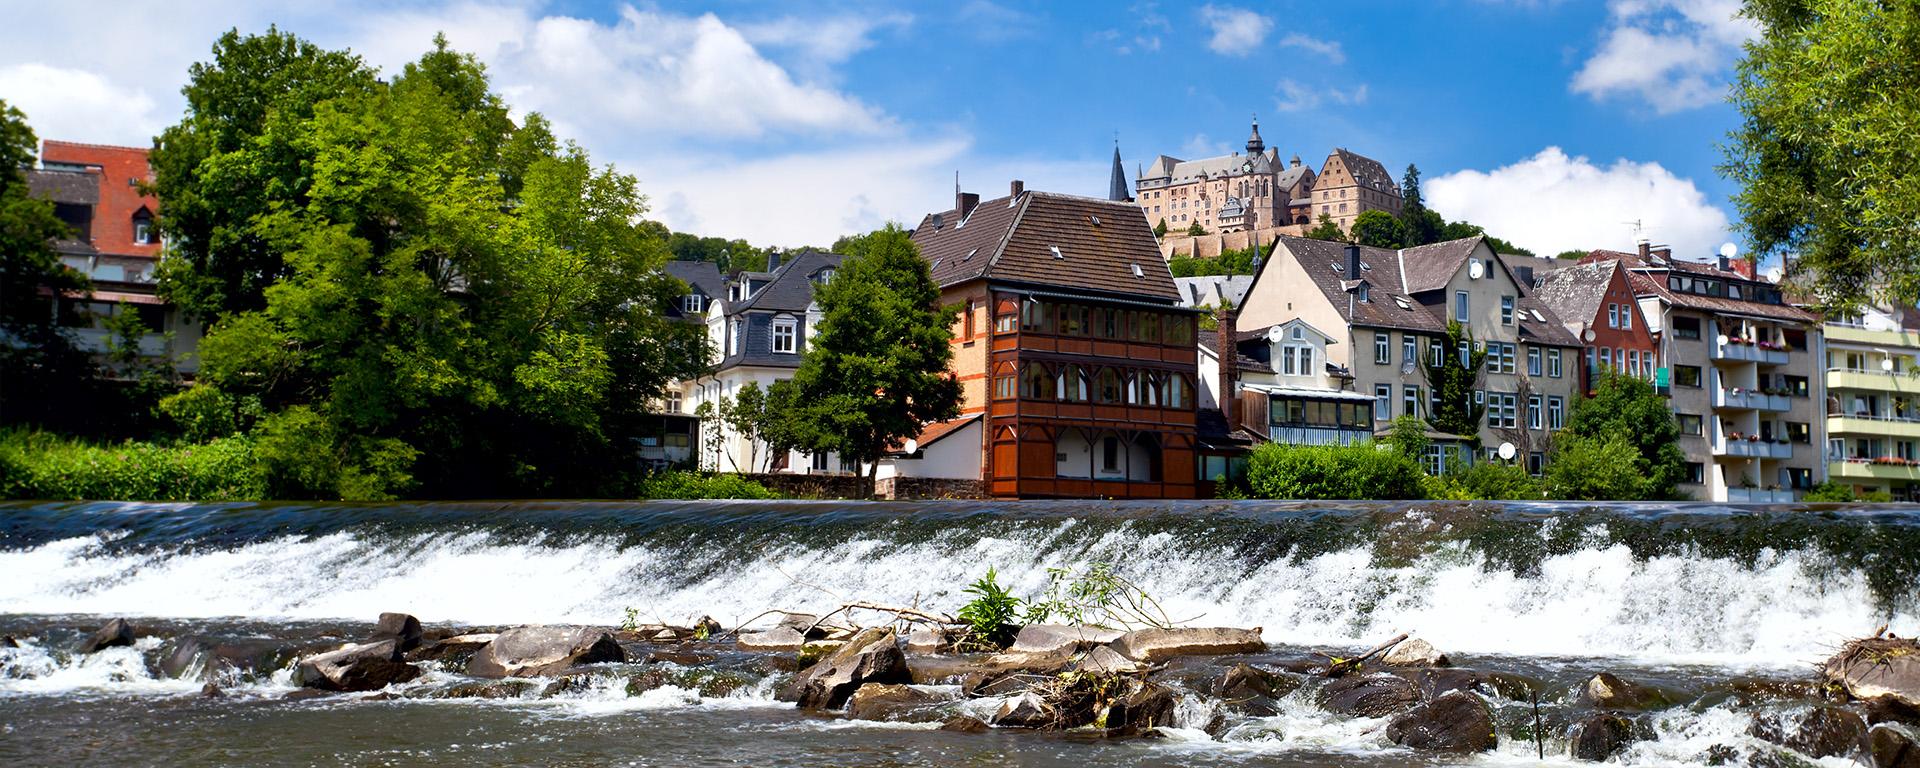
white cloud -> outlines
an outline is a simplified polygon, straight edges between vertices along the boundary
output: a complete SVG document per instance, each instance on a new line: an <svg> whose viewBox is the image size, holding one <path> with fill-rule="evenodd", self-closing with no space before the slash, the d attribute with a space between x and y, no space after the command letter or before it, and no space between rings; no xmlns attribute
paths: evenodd
<svg viewBox="0 0 1920 768"><path fill-rule="evenodd" d="M1275 106L1276 110L1282 112L1298 112L1316 108L1327 102L1345 106L1365 104L1369 94L1368 84L1362 84L1350 90L1343 90L1338 88L1310 86L1291 79L1284 79L1277 84L1278 97Z"/></svg>
<svg viewBox="0 0 1920 768"><path fill-rule="evenodd" d="M1337 65L1343 63L1346 59L1342 46L1338 41L1322 40L1299 33L1289 33L1278 42L1281 47L1294 47L1318 54L1325 58L1329 63Z"/></svg>
<svg viewBox="0 0 1920 768"><path fill-rule="evenodd" d="M1758 37L1759 28L1751 19L1739 18L1740 0L1609 0L1609 26L1598 49L1587 59L1570 84L1572 90L1599 100L1629 97L1643 102L1660 115L1702 106L1720 100L1726 89L1728 71L1740 53L1742 43Z"/></svg>
<svg viewBox="0 0 1920 768"><path fill-rule="evenodd" d="M39 138L122 141L144 145L166 124L156 113L154 100L142 91L117 84L94 72L52 67L37 62L0 66L0 98L22 111ZM101 126L118 126L103 136Z"/></svg>
<svg viewBox="0 0 1920 768"><path fill-rule="evenodd" d="M1200 19L1212 32L1207 46L1216 53L1233 56L1246 56L1255 52L1273 27L1274 21L1251 10L1208 4L1200 9Z"/></svg>
<svg viewBox="0 0 1920 768"><path fill-rule="evenodd" d="M1634 234L1632 221L1642 223L1649 238L1672 245L1681 256L1709 256L1728 236L1728 217L1689 180L1677 176L1656 163L1636 163L1622 158L1603 168L1584 157L1570 157L1558 147L1548 147L1529 159L1490 171L1463 170L1424 181L1426 203L1450 219L1468 221L1485 227L1488 232L1545 256L1575 248L1631 248Z"/></svg>
<svg viewBox="0 0 1920 768"><path fill-rule="evenodd" d="M1180 148L1184 158L1201 158L1225 155L1230 152L1229 146L1226 142L1215 140L1204 133L1196 133Z"/></svg>
<svg viewBox="0 0 1920 768"><path fill-rule="evenodd" d="M797 54L794 64L796 69L814 78L823 79L831 77L831 68L844 63L857 54L872 47L877 33L889 29L901 29L910 26L915 19L909 13L856 15L827 18L804 18L792 16L740 25L740 30L744 37L756 46L789 49Z"/></svg>

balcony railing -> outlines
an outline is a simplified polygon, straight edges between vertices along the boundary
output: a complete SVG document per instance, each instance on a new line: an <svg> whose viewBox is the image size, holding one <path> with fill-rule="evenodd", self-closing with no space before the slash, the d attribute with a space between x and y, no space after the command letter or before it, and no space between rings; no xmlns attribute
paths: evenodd
<svg viewBox="0 0 1920 768"><path fill-rule="evenodd" d="M1912 462L1892 457L1883 457L1875 459L1837 457L1829 456L1829 476L1837 478L1893 480L1897 479L1920 480L1920 462Z"/></svg>
<svg viewBox="0 0 1920 768"><path fill-rule="evenodd" d="M1370 429L1360 428L1312 427L1288 425L1271 425L1269 432L1271 442L1284 445L1348 445L1358 442L1371 439L1373 434Z"/></svg>
<svg viewBox="0 0 1920 768"><path fill-rule="evenodd" d="M1717 408L1784 412L1790 409L1790 400L1786 395L1770 394L1756 390L1735 388L1731 389L1721 388L1715 390L1713 406Z"/></svg>
<svg viewBox="0 0 1920 768"><path fill-rule="evenodd" d="M1729 488L1727 492L1729 502L1736 503L1790 503L1794 501L1793 491L1789 490L1776 490L1745 488Z"/></svg>
<svg viewBox="0 0 1920 768"><path fill-rule="evenodd" d="M1772 441L1754 440L1750 441L1740 438L1729 438L1712 447L1714 455L1739 458L1788 459L1792 458L1793 448L1791 444Z"/></svg>
<svg viewBox="0 0 1920 768"><path fill-rule="evenodd" d="M1829 389L1850 389L1889 392L1920 392L1920 379L1916 379L1910 372L1892 372L1881 370L1838 367L1826 369L1826 382Z"/></svg>
<svg viewBox="0 0 1920 768"><path fill-rule="evenodd" d="M1737 339L1728 339L1724 344L1716 340L1711 346L1711 358L1717 361L1740 361L1774 365L1788 363L1789 353L1785 348L1760 342L1748 342Z"/></svg>

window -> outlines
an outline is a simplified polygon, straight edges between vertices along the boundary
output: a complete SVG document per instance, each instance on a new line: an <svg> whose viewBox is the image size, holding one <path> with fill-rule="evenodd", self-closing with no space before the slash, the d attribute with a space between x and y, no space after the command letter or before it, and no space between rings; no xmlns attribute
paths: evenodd
<svg viewBox="0 0 1920 768"><path fill-rule="evenodd" d="M975 314L976 306L974 301L970 299L966 303L963 310L963 323L962 336L963 340L971 339L976 335L975 318Z"/></svg>
<svg viewBox="0 0 1920 768"><path fill-rule="evenodd" d="M1508 343L1490 342L1486 344L1486 371L1490 373L1506 373L1511 374L1517 372L1517 345Z"/></svg>
<svg viewBox="0 0 1920 768"><path fill-rule="evenodd" d="M1455 297L1455 306L1454 319L1459 322L1464 323L1469 322L1470 306L1470 298L1468 292L1464 291L1457 291Z"/></svg>
<svg viewBox="0 0 1920 768"><path fill-rule="evenodd" d="M1789 391L1791 396L1796 397L1808 397L1810 392L1808 377L1802 376L1788 375L1784 377L1786 387Z"/></svg>
<svg viewBox="0 0 1920 768"><path fill-rule="evenodd" d="M1527 351L1527 369L1528 375L1537 377L1543 375L1543 370L1542 351L1537 347L1530 346Z"/></svg>
<svg viewBox="0 0 1920 768"><path fill-rule="evenodd" d="M1310 346L1287 345L1282 348L1282 374L1289 376L1309 376L1314 374L1313 364L1314 349Z"/></svg>
<svg viewBox="0 0 1920 768"><path fill-rule="evenodd" d="M1407 385L1403 387L1402 406L1402 415L1413 416L1418 416L1421 398L1421 387L1414 385Z"/></svg>
<svg viewBox="0 0 1920 768"><path fill-rule="evenodd" d="M797 324L793 319L776 319L772 326L772 351L776 353L794 353L796 349L796 338Z"/></svg>
<svg viewBox="0 0 1920 768"><path fill-rule="evenodd" d="M1514 321L1515 297L1511 296L1501 296L1501 323L1504 325L1512 325Z"/></svg>
<svg viewBox="0 0 1920 768"><path fill-rule="evenodd" d="M1389 419L1392 415L1391 404L1392 386L1388 384L1376 384L1374 390L1376 418L1382 420Z"/></svg>
<svg viewBox="0 0 1920 768"><path fill-rule="evenodd" d="M1528 428L1536 430L1541 429L1543 425L1543 418L1542 397L1538 395L1530 395L1528 399L1527 422Z"/></svg>
<svg viewBox="0 0 1920 768"><path fill-rule="evenodd" d="M683 297L682 309L685 314L699 314L703 312L705 303L703 295L698 294L689 294Z"/></svg>
<svg viewBox="0 0 1920 768"><path fill-rule="evenodd" d="M1514 428L1518 426L1518 395L1510 393L1494 393L1490 392L1486 394L1487 402L1487 426L1493 428Z"/></svg>
<svg viewBox="0 0 1920 768"><path fill-rule="evenodd" d="M1599 351L1599 359L1601 368L1609 368L1613 366L1612 350L1609 348L1601 348Z"/></svg>
<svg viewBox="0 0 1920 768"><path fill-rule="evenodd" d="M1564 400L1559 396L1547 396L1547 425L1549 429L1561 429L1564 425Z"/></svg>
<svg viewBox="0 0 1920 768"><path fill-rule="evenodd" d="M1631 330L1633 327L1632 317L1634 312L1632 304L1623 304L1620 309L1620 327L1625 330Z"/></svg>
<svg viewBox="0 0 1920 768"><path fill-rule="evenodd" d="M1166 408L1183 409L1191 407L1189 395L1190 387L1187 379L1180 375L1169 375L1166 381Z"/></svg>
<svg viewBox="0 0 1920 768"><path fill-rule="evenodd" d="M1805 468L1781 468L1782 484L1793 489L1808 489L1812 487L1812 470Z"/></svg>
<svg viewBox="0 0 1920 768"><path fill-rule="evenodd" d="M1530 452L1527 459L1527 470L1529 474L1536 477L1543 474L1544 464L1544 452Z"/></svg>
<svg viewBox="0 0 1920 768"><path fill-rule="evenodd" d="M1684 482L1691 484L1702 484L1704 481L1704 465L1700 462L1688 462L1685 464L1686 478Z"/></svg>
<svg viewBox="0 0 1920 768"><path fill-rule="evenodd" d="M683 412L683 395L681 391L669 389L665 394L665 411L668 413L677 414Z"/></svg>
<svg viewBox="0 0 1920 768"><path fill-rule="evenodd" d="M1558 378L1562 377L1563 368L1562 365L1562 350L1554 349L1547 352L1547 375L1551 378Z"/></svg>
<svg viewBox="0 0 1920 768"><path fill-rule="evenodd" d="M1029 363L1022 377L1022 397L1031 400L1052 400L1055 396L1055 379L1048 372L1044 366L1037 363Z"/></svg>
<svg viewBox="0 0 1920 768"><path fill-rule="evenodd" d="M1676 386L1698 388L1702 386L1702 369L1697 366L1683 366L1674 366L1673 373L1673 381Z"/></svg>
<svg viewBox="0 0 1920 768"><path fill-rule="evenodd" d="M1056 382L1060 400L1071 402L1085 402L1088 398L1088 382L1084 370L1078 366L1069 365L1059 374Z"/></svg>
<svg viewBox="0 0 1920 768"><path fill-rule="evenodd" d="M1118 439L1110 436L1103 439L1102 444L1102 469L1109 472L1117 471L1119 467Z"/></svg>
<svg viewBox="0 0 1920 768"><path fill-rule="evenodd" d="M1675 413L1681 435L1703 436L1703 417L1697 414Z"/></svg>
<svg viewBox="0 0 1920 768"><path fill-rule="evenodd" d="M1001 334L1012 333L1018 328L1018 320L1016 315L1011 313L997 315L995 322L995 332Z"/></svg>
<svg viewBox="0 0 1920 768"><path fill-rule="evenodd" d="M1627 370L1634 376L1640 377L1640 354L1639 350L1627 350L1628 360Z"/></svg>
<svg viewBox="0 0 1920 768"><path fill-rule="evenodd" d="M1607 306L1608 315L1607 320L1607 327L1612 328L1619 328L1618 315L1618 305L1610 302Z"/></svg>
<svg viewBox="0 0 1920 768"><path fill-rule="evenodd" d="M1428 341L1428 348L1427 365L1431 367L1436 367L1444 365L1444 354L1445 350L1438 339Z"/></svg>
<svg viewBox="0 0 1920 768"><path fill-rule="evenodd" d="M1096 378L1096 389L1095 393L1099 401L1105 403L1122 403L1124 396L1121 376L1117 371L1111 368L1103 368Z"/></svg>
<svg viewBox="0 0 1920 768"><path fill-rule="evenodd" d="M1016 377L1009 375L996 377L995 384L995 398L1001 400L1010 400L1016 397L1017 388Z"/></svg>
<svg viewBox="0 0 1920 768"><path fill-rule="evenodd" d="M1403 366L1412 367L1417 362L1416 341L1415 337L1410 334L1403 334L1402 351Z"/></svg>
<svg viewBox="0 0 1920 768"><path fill-rule="evenodd" d="M816 472L824 472L828 471L828 454L823 452L811 454L811 469Z"/></svg>
<svg viewBox="0 0 1920 768"><path fill-rule="evenodd" d="M135 243L144 245L152 243L151 220L144 216L138 216L133 221L133 238Z"/></svg>
<svg viewBox="0 0 1920 768"><path fill-rule="evenodd" d="M1701 326L1700 319L1696 317L1677 317L1672 318L1671 322L1674 335L1677 339L1696 340L1701 339Z"/></svg>
<svg viewBox="0 0 1920 768"><path fill-rule="evenodd" d="M1787 421L1785 424L1788 438L1791 442L1801 444L1810 444L1810 427L1808 423Z"/></svg>
<svg viewBox="0 0 1920 768"><path fill-rule="evenodd" d="M1391 362L1390 345L1390 334L1375 332L1374 337L1374 356L1376 364L1387 364Z"/></svg>

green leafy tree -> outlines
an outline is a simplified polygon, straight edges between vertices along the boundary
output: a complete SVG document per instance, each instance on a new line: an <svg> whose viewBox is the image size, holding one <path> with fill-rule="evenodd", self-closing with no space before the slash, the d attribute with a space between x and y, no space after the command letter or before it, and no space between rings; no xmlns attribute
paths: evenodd
<svg viewBox="0 0 1920 768"><path fill-rule="evenodd" d="M1384 211L1375 209L1361 212L1354 220L1350 233L1355 241L1363 245L1382 248L1397 249L1402 247L1406 237L1406 233L1399 219Z"/></svg>
<svg viewBox="0 0 1920 768"><path fill-rule="evenodd" d="M1401 186L1403 206L1400 218L1404 233L1403 243L1408 247L1424 245L1439 241L1444 222L1441 216L1425 206L1420 183L1420 173L1417 166L1410 164L1404 173Z"/></svg>
<svg viewBox="0 0 1920 768"><path fill-rule="evenodd" d="M1562 434L1556 441L1545 479L1548 495L1554 499L1595 501L1610 500L1635 500L1645 498L1646 483L1640 469L1646 464L1630 440L1624 435L1612 433L1602 437Z"/></svg>
<svg viewBox="0 0 1920 768"><path fill-rule="evenodd" d="M1745 0L1742 15L1759 23L1763 36L1748 45L1730 96L1745 120L1732 134L1723 171L1742 186L1735 198L1743 231L1758 256L1792 256L1794 267L1824 301L1841 308L1872 300L1909 305L1920 299L1920 155L1913 148L1920 129L1920 3L1858 0Z"/></svg>
<svg viewBox="0 0 1920 768"><path fill-rule="evenodd" d="M47 295L85 291L88 285L83 275L61 264L51 242L74 235L71 228L55 215L53 203L30 196L24 171L35 159L39 143L22 112L0 99L0 417L10 422L35 422L61 412L63 402L89 375L90 363L56 321L53 306Z"/></svg>
<svg viewBox="0 0 1920 768"><path fill-rule="evenodd" d="M1601 374L1593 396L1575 401L1563 430L1555 440L1565 440L1570 436L1586 439L1590 442L1604 442L1617 438L1634 449L1633 470L1640 486L1633 498L1656 499L1678 498L1678 484L1685 475L1685 459L1677 444L1679 426L1666 399L1658 394L1652 383L1640 378L1609 371Z"/></svg>
<svg viewBox="0 0 1920 768"><path fill-rule="evenodd" d="M1422 460L1431 442L1427 434L1428 426L1425 421L1414 415L1408 414L1394 419L1390 425L1390 431L1384 442L1400 453L1417 461Z"/></svg>
<svg viewBox="0 0 1920 768"><path fill-rule="evenodd" d="M1163 216L1154 227L1153 231L1156 237L1165 237L1168 231L1167 220Z"/></svg>
<svg viewBox="0 0 1920 768"><path fill-rule="evenodd" d="M831 281L816 288L815 299L824 315L793 380L806 418L812 425L801 437L807 450L837 452L845 462L867 462L870 477L890 445L919 434L925 424L957 416L961 387L949 372L951 329L958 310L939 305L940 293L908 232L894 224L843 244L845 258Z"/></svg>
<svg viewBox="0 0 1920 768"><path fill-rule="evenodd" d="M1437 431L1463 436L1475 448L1480 445L1479 427L1485 418L1485 403L1475 403L1473 395L1483 374L1486 355L1484 345L1476 343L1470 329L1455 321L1449 321L1444 338L1433 342L1440 344L1443 353L1437 356L1430 355L1423 361L1422 370L1433 398L1428 421Z"/></svg>
<svg viewBox="0 0 1920 768"><path fill-rule="evenodd" d="M1590 254L1590 251L1586 249L1570 249L1556 254L1554 258L1561 260L1578 260L1584 258Z"/></svg>
<svg viewBox="0 0 1920 768"><path fill-rule="evenodd" d="M1269 443L1257 447L1249 458L1247 481L1248 494L1253 498L1320 500L1362 499L1417 499L1423 497L1422 471L1418 462L1400 451L1363 443L1346 446L1300 446Z"/></svg>
<svg viewBox="0 0 1920 768"><path fill-rule="evenodd" d="M1492 461L1481 461L1449 472L1440 477L1429 478L1427 485L1429 497L1437 499L1462 500L1540 500L1543 494L1541 483L1527 473L1526 469L1518 465Z"/></svg>
<svg viewBox="0 0 1920 768"><path fill-rule="evenodd" d="M1195 237L1206 235L1206 231L1197 220L1190 224L1186 231L1187 235Z"/></svg>
<svg viewBox="0 0 1920 768"><path fill-rule="evenodd" d="M1348 238L1346 233L1328 214L1322 213L1316 226L1305 233L1305 238L1334 242L1346 242Z"/></svg>
<svg viewBox="0 0 1920 768"><path fill-rule="evenodd" d="M1167 263L1174 277L1186 277L1220 275L1249 275L1254 273L1257 250L1251 249L1226 250L1214 257L1175 256Z"/></svg>

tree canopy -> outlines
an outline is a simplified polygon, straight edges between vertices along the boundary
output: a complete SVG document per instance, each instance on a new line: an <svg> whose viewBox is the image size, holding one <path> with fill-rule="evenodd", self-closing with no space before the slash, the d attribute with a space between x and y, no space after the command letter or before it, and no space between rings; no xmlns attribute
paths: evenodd
<svg viewBox="0 0 1920 768"><path fill-rule="evenodd" d="M1843 308L1865 302L1911 304L1920 299L1920 152L1915 152L1915 137L1920 135L1920 3L1861 0L1745 0L1742 14L1762 25L1762 38L1749 44L1730 97L1745 120L1731 135L1724 172L1743 186L1734 197L1742 229L1757 256L1793 257L1791 273L1829 304Z"/></svg>
<svg viewBox="0 0 1920 768"><path fill-rule="evenodd" d="M55 215L53 203L30 196L25 171L37 157L38 141L21 111L0 99L0 399L9 422L49 414L60 394L91 373L89 362L57 324L51 303L43 293L85 291L86 277L62 264L52 246L53 239L74 236L70 227Z"/></svg>
<svg viewBox="0 0 1920 768"><path fill-rule="evenodd" d="M1355 217L1349 233L1355 243L1374 247L1396 249L1406 246L1406 230L1398 219L1385 211L1376 209L1362 212Z"/></svg>
<svg viewBox="0 0 1920 768"><path fill-rule="evenodd" d="M1647 380L1608 370L1600 376L1593 396L1576 400L1571 409L1564 430L1556 436L1556 455L1577 446L1584 450L1593 446L1578 446L1583 442L1620 440L1633 450L1632 468L1638 487L1630 498L1653 499L1672 499L1678 496L1678 484L1685 475L1685 458L1677 443L1680 430L1669 404Z"/></svg>

